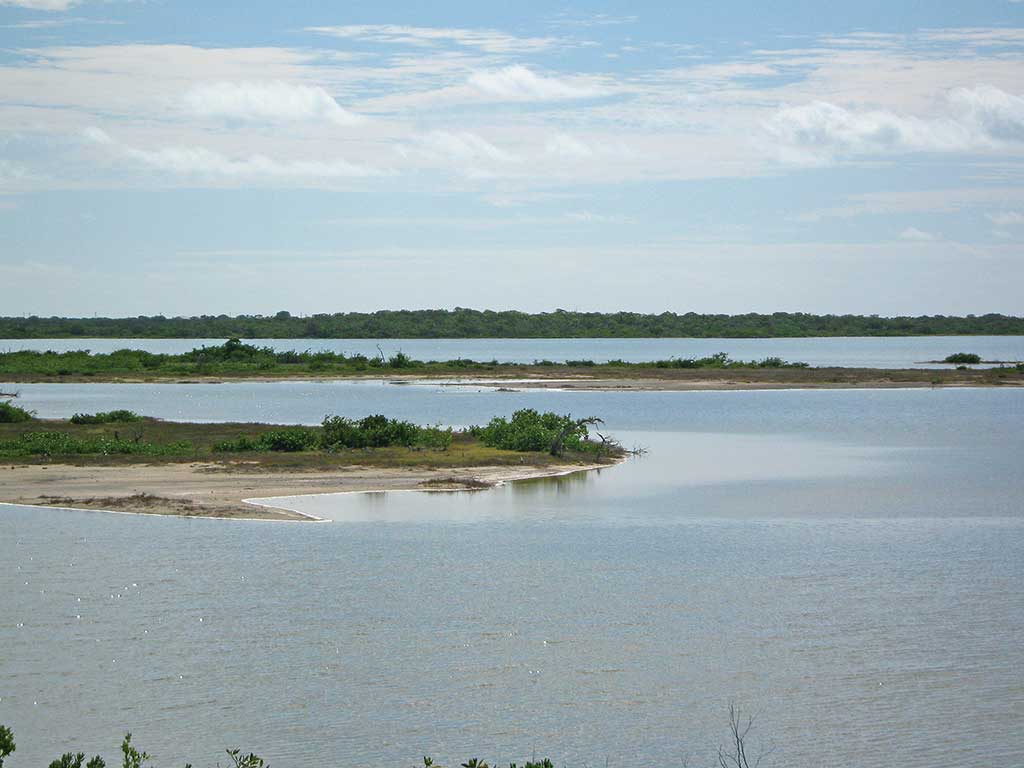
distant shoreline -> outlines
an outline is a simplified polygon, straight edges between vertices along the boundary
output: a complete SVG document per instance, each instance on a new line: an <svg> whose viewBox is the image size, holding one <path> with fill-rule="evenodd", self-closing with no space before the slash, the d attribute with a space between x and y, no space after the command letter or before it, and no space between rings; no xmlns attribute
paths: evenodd
<svg viewBox="0 0 1024 768"><path fill-rule="evenodd" d="M993 313L965 316L933 315L883 317L871 315L784 312L729 314L697 313L584 312L559 309L547 312L496 311L465 308L439 309L381 310L370 312L322 313L295 316L285 310L274 313L229 316L224 314L183 317L147 316L125 317L0 317L0 338L232 338L351 339L588 338L776 338L886 336L1024 335L1024 317Z"/></svg>
<svg viewBox="0 0 1024 768"><path fill-rule="evenodd" d="M12 389L21 384L57 383L63 384L118 383L145 384L217 384L239 382L265 383L287 381L332 382L374 382L407 385L477 386L498 389L538 388L551 389L637 391L671 391L864 388L873 389L951 387L1024 387L1024 371L1017 368L954 369L798 368L708 368L686 369L636 368L625 372L606 365L587 367L559 366L554 370L541 366L505 366L501 369L467 376L454 371L407 373L340 374L335 372L319 375L307 371L278 375L255 372L206 376L189 375L113 374L54 376L0 374L0 384Z"/></svg>

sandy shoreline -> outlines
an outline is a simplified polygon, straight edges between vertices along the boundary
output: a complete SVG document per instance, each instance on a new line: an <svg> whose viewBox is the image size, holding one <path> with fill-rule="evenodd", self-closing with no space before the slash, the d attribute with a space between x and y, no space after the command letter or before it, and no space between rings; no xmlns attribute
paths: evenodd
<svg viewBox="0 0 1024 768"><path fill-rule="evenodd" d="M259 503L262 499L333 493L402 490L477 490L512 481L548 477L612 466L608 464L577 465L567 464L537 467L484 466L461 469L403 469L368 467L347 467L332 471L228 473L217 470L214 464L182 464L109 466L33 465L0 466L0 502L32 506L86 509L128 513L230 519L311 521L317 518Z"/></svg>
<svg viewBox="0 0 1024 768"><path fill-rule="evenodd" d="M427 379L413 382L400 382L410 384L455 387L479 387L511 392L526 389L540 389L597 392L605 391L634 392L748 391L783 390L864 389L976 388L1007 387L1011 388L1024 386L1021 382L1013 381L994 383L974 381L933 383L929 381L907 381L878 379L874 380L833 382L721 380L680 380L651 378L647 379L585 379L504 381L486 380L466 380L436 381Z"/></svg>
<svg viewBox="0 0 1024 768"><path fill-rule="evenodd" d="M368 383L415 386L480 387L502 390L531 389L558 389L584 391L715 391L793 389L862 389L996 387L1024 387L1024 373L994 369L978 369L963 371L948 369L901 369L805 368L801 369L647 369L634 375L606 376L577 369L559 375L520 371L506 375L430 375L407 373L344 376L328 375L275 376L271 375L158 377L131 376L95 377L13 377L0 383L15 388L20 384L52 383L63 384L205 384L299 382L326 383Z"/></svg>

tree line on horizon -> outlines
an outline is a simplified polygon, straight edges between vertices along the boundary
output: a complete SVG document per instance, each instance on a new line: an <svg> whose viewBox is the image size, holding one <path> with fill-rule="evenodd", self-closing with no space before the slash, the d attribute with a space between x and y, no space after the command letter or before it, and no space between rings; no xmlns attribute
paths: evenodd
<svg viewBox="0 0 1024 768"><path fill-rule="evenodd" d="M384 310L370 313L356 312L295 316L284 310L270 315L208 315L185 317L148 316L75 318L30 316L0 318L0 338L20 339L39 338L361 338L374 339L407 338L741 338L964 335L1024 335L1024 317L997 315L879 317L875 315L823 315L780 312L768 314L751 313L738 315L664 312L660 314L581 312L561 310L542 313L457 308L453 310Z"/></svg>

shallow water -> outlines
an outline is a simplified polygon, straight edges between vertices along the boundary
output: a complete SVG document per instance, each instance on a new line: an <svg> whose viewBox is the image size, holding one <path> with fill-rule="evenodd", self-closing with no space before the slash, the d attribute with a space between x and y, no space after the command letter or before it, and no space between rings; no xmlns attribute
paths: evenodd
<svg viewBox="0 0 1024 768"><path fill-rule="evenodd" d="M871 337L752 339L435 339L256 339L245 342L282 351L312 349L374 357L383 352L387 357L401 350L417 360L447 360L460 358L487 361L531 363L536 360L564 361L585 359L600 362L616 359L632 362L643 362L674 357L697 358L724 352L738 360L758 360L773 356L818 367L837 366L879 368L950 367L922 365L925 361L940 360L955 352L974 352L986 360L1024 361L1024 336L974 336L970 337ZM142 349L156 353L182 353L203 345L220 345L225 339L46 339L0 340L0 351L25 349L62 351L89 349L98 353L127 348Z"/></svg>
<svg viewBox="0 0 1024 768"><path fill-rule="evenodd" d="M754 733L775 750L762 766L1018 765L1024 763L1024 735L1014 726L1024 712L1024 530L1020 458L1024 453L1024 392L994 390L641 393L480 392L421 387L289 383L222 385L36 385L22 388L26 404L56 416L112 403L175 418L235 418L258 402L266 420L317 422L328 405L357 416L374 410L428 422L471 423L527 405L603 415L611 432L650 452L619 467L481 492L326 495L287 502L338 521L324 525L169 519L0 506L0 720L14 727L20 745L11 766L42 764L69 748L112 753L125 728L163 764L215 761L220 748L237 744L262 753L276 766L414 764L427 753L450 765L476 754L501 762L546 754L567 765L679 763L708 766L725 732L725 708L731 699L760 714Z"/></svg>

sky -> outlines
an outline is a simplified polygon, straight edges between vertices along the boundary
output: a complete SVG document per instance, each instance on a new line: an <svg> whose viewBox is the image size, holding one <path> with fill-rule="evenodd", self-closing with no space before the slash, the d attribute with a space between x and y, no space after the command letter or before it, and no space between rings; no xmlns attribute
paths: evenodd
<svg viewBox="0 0 1024 768"><path fill-rule="evenodd" d="M1001 0L718 2L362 2L180 2L161 0L0 0L0 315L110 316L345 312L405 308L715 312L792 311L874 315L1024 313L1024 2Z"/></svg>

